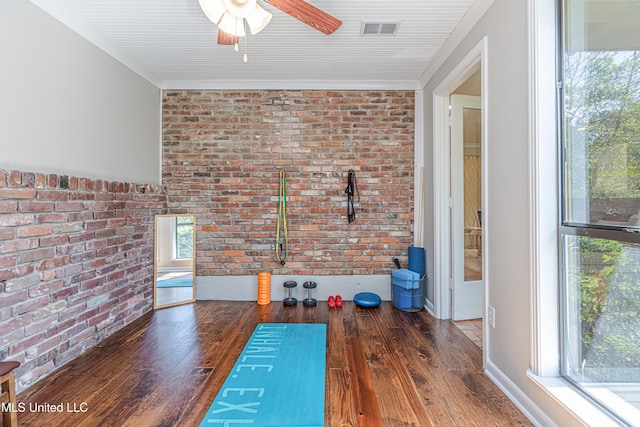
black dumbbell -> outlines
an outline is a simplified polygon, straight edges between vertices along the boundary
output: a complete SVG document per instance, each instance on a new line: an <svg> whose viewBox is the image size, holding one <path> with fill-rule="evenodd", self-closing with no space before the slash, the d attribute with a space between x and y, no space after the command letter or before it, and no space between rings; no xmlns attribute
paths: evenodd
<svg viewBox="0 0 640 427"><path fill-rule="evenodd" d="M312 281L308 281L303 283L303 287L308 290L307 291L307 298L303 300L303 305L307 307L316 306L317 302L317 300L313 298L312 297L312 289L316 288L317 287L317 283Z"/></svg>
<svg viewBox="0 0 640 427"><path fill-rule="evenodd" d="M297 304L297 299L292 296L292 289L296 287L297 287L297 282L293 281L285 281L283 285L287 290L288 292L288 296L283 300L284 306L293 306Z"/></svg>

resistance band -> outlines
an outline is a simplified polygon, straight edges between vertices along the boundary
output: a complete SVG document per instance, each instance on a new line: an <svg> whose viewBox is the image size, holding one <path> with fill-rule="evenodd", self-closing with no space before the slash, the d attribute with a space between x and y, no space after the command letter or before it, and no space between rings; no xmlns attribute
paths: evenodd
<svg viewBox="0 0 640 427"><path fill-rule="evenodd" d="M288 237L286 211L286 178L284 170L281 169L279 175L278 213L277 220L276 240L275 245L275 259L284 267L288 254Z"/></svg>
<svg viewBox="0 0 640 427"><path fill-rule="evenodd" d="M357 194L358 200L355 204L360 202L360 199L355 172L352 168L348 172L348 182L345 191L347 195L348 223L352 223L355 219L354 195Z"/></svg>

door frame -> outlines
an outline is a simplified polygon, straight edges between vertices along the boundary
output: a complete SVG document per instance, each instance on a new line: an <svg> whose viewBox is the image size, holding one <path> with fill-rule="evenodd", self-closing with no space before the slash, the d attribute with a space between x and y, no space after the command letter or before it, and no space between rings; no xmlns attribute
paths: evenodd
<svg viewBox="0 0 640 427"><path fill-rule="evenodd" d="M486 35L458 64L442 81L433 92L433 160L434 194L434 314L437 318L451 319L451 284L452 270L451 247L451 220L450 216L451 202L449 195L450 181L449 118L449 96L480 67L481 71L481 104L482 114L481 135L482 177L483 235L482 241L483 265L483 328L486 329L486 305L488 289L490 282L487 266L490 255L488 242L490 242L488 202L487 176L488 172L488 148L487 101L488 97L487 86L488 67L487 52L488 41ZM486 349L488 334L484 333L483 338Z"/></svg>

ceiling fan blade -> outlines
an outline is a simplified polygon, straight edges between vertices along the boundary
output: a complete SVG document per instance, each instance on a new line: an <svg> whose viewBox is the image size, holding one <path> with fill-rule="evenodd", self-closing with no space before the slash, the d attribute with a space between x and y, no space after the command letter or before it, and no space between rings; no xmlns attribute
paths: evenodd
<svg viewBox="0 0 640 427"><path fill-rule="evenodd" d="M268 3L286 13L306 24L328 35L336 31L341 26L342 21L326 13L303 0L268 0Z"/></svg>
<svg viewBox="0 0 640 427"><path fill-rule="evenodd" d="M218 44L223 45L233 45L238 41L238 37L234 35L225 32L219 29L218 32Z"/></svg>

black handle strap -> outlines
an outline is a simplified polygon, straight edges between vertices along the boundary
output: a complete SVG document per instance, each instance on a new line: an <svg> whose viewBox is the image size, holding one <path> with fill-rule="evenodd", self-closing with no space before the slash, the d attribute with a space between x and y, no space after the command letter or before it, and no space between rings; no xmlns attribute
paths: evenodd
<svg viewBox="0 0 640 427"><path fill-rule="evenodd" d="M360 201L359 191L357 187L357 181L355 172L352 168L348 172L347 188L346 186L345 192L347 195L348 222L350 223L355 220L355 212L354 203L359 203ZM354 196L357 195L357 202L354 202Z"/></svg>

